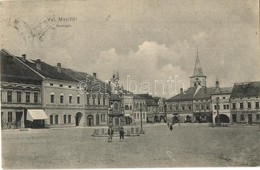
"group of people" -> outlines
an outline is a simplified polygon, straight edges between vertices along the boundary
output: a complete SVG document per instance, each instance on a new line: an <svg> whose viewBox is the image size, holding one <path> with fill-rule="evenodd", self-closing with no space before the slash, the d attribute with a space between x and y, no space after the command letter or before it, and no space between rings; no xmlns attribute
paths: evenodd
<svg viewBox="0 0 260 170"><path fill-rule="evenodd" d="M108 133L109 137L108 138L108 142L112 142L112 138L113 138L114 131L112 126L111 125L108 129ZM124 135L125 133L123 127L121 127L119 131L120 139L120 140L124 140Z"/></svg>

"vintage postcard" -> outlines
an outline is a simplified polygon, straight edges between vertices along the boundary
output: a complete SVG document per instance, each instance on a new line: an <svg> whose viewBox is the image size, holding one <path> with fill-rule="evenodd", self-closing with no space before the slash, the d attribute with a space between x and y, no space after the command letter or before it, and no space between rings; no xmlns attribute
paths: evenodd
<svg viewBox="0 0 260 170"><path fill-rule="evenodd" d="M131 168L222 167L260 167L260 84L259 25L259 0L253 0L64 0L51 0L23 1L0 1L0 17L1 105L1 165L3 169L54 169Z"/></svg>

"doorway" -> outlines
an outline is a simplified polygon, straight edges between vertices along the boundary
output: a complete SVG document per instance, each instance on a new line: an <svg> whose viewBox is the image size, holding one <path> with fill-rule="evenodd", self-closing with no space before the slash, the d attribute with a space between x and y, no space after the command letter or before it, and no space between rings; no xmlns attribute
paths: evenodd
<svg viewBox="0 0 260 170"><path fill-rule="evenodd" d="M81 119L82 117L82 113L78 112L76 115L75 120L76 126L79 126L80 124Z"/></svg>
<svg viewBox="0 0 260 170"><path fill-rule="evenodd" d="M93 117L94 116L90 115L88 116L87 117L87 126L93 126L94 121L93 123Z"/></svg>
<svg viewBox="0 0 260 170"><path fill-rule="evenodd" d="M16 112L16 120L15 125L17 129L18 127L18 130L21 126L21 121L23 112Z"/></svg>
<svg viewBox="0 0 260 170"><path fill-rule="evenodd" d="M232 114L232 122L237 122L237 118L236 114Z"/></svg>
<svg viewBox="0 0 260 170"><path fill-rule="evenodd" d="M248 114L248 124L252 125L252 114Z"/></svg>

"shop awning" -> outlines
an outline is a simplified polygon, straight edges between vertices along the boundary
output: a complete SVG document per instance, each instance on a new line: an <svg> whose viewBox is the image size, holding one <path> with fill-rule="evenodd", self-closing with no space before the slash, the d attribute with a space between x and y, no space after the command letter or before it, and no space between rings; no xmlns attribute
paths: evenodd
<svg viewBox="0 0 260 170"><path fill-rule="evenodd" d="M123 115L125 115L125 117L130 117L132 116L128 113Z"/></svg>
<svg viewBox="0 0 260 170"><path fill-rule="evenodd" d="M44 110L40 109L28 109L27 112L27 117L26 119L31 121L36 120L41 120L48 119L48 117Z"/></svg>

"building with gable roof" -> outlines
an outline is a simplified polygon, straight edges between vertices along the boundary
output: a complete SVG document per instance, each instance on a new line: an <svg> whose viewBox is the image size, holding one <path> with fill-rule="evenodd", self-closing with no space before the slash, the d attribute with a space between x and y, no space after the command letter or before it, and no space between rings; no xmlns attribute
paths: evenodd
<svg viewBox="0 0 260 170"><path fill-rule="evenodd" d="M225 123L230 123L231 116L230 107L230 97L232 89L232 87L220 87L220 85L218 79L217 79L216 83L216 87L214 91L211 95L212 107L213 117L213 123L216 123L218 114L219 114L219 116L220 122Z"/></svg>
<svg viewBox="0 0 260 170"><path fill-rule="evenodd" d="M259 105L260 99L260 81L255 81L257 82L247 82L235 83L232 90L230 98L231 110L231 114L232 116L231 121L234 123L245 123L250 124L255 123L259 123L260 119L259 117L260 113L260 109Z"/></svg>
<svg viewBox="0 0 260 170"><path fill-rule="evenodd" d="M45 123L46 115L42 109L42 84L43 78L32 70L19 61L16 57L7 51L3 49L0 51L1 71L1 123L2 129L18 128L31 127L44 127ZM27 114L27 110L31 112L32 116ZM37 110L37 113L30 111Z"/></svg>
<svg viewBox="0 0 260 170"><path fill-rule="evenodd" d="M26 59L26 57L15 57L26 66L31 69L35 72L43 77L42 86L42 106L49 118L47 121L47 126L52 127L77 126L83 126L86 124L84 111L84 93L81 93L78 81L64 73L61 66L61 63L57 63L56 67L50 65L44 62L39 59L35 60Z"/></svg>
<svg viewBox="0 0 260 170"><path fill-rule="evenodd" d="M207 78L203 73L199 58L198 51L197 53L193 75L190 78L190 87L185 91L182 89L180 89L180 93L166 100L167 112L167 121L170 122L200 122L198 123L205 122L213 122L213 118L216 118L213 115L212 98L212 94L218 95L217 89L225 90L225 88L215 87L207 87L206 78ZM226 106L226 101L223 101L225 104Z"/></svg>
<svg viewBox="0 0 260 170"><path fill-rule="evenodd" d="M83 72L79 72L66 68L62 68L62 71L69 76L75 79L79 82L80 88L84 96L84 107L85 111L84 112L85 116L86 126L106 126L108 121L108 114L107 116L109 105L109 100L111 93L111 88L108 83L106 83L98 79L96 73L93 73L93 76Z"/></svg>

